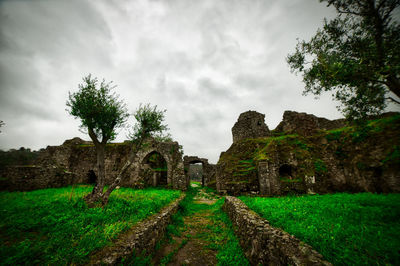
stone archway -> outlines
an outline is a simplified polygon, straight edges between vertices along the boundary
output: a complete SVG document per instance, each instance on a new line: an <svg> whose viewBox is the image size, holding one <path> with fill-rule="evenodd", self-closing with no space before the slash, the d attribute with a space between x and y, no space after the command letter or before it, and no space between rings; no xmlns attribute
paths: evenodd
<svg viewBox="0 0 400 266"><path fill-rule="evenodd" d="M148 180L147 183L152 183L153 186L167 187L168 185L168 167L167 162L163 156L158 152L157 151L153 151L149 153L143 158L143 159L141 163L142 167L142 169L144 168L146 173L144 174L148 176Z"/></svg>
<svg viewBox="0 0 400 266"><path fill-rule="evenodd" d="M202 158L200 158L196 156L184 156L184 167L187 183L189 186L190 182L189 169L191 164L196 164L201 163L202 165L202 186L207 186L210 182L212 178L213 174L212 173L213 165L212 165L208 163L208 159Z"/></svg>
<svg viewBox="0 0 400 266"><path fill-rule="evenodd" d="M138 173L139 177L145 186L158 186L167 187L171 185L172 175L171 171L172 165L171 158L160 150L156 148L153 148L139 154L137 161L138 165Z"/></svg>
<svg viewBox="0 0 400 266"><path fill-rule="evenodd" d="M133 184L137 187L156 186L161 185L170 188L182 190L186 190L187 188L186 177L184 173L184 169L181 150L179 144L176 142L159 142L153 139L149 139L145 144L142 150L138 152L135 161L132 165L132 170L129 174L129 182ZM161 159L165 160L164 165L149 164L149 158L155 154L158 154Z"/></svg>

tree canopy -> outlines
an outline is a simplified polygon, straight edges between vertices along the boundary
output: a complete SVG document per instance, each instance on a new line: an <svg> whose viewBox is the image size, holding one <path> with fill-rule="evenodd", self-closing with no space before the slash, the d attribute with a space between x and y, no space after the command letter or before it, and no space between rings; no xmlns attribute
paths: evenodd
<svg viewBox="0 0 400 266"><path fill-rule="evenodd" d="M168 126L164 124L165 114L166 110L158 110L156 105L152 107L149 103L144 105L140 104L139 108L133 114L136 120L136 122L133 127L133 131L129 134L132 141L136 142L140 139L144 139L150 137L163 141L167 140L171 140L170 134L164 132L168 131Z"/></svg>
<svg viewBox="0 0 400 266"><path fill-rule="evenodd" d="M129 115L126 106L112 90L116 87L112 86L112 82L107 83L105 80L99 83L98 79L89 75L83 78L83 84L79 84L79 90L73 93L69 93L69 99L67 103L68 108L67 111L76 118L81 119L81 126L83 129L87 129L90 136L94 142L98 141L103 143L115 139L116 135L116 129L122 127L125 123Z"/></svg>
<svg viewBox="0 0 400 266"><path fill-rule="evenodd" d="M400 30L399 21L394 20L393 13L400 4L400 0L319 0L335 8L338 13L337 17L329 21L325 19L323 29L318 29L315 35L307 42L303 40L298 42L294 53L288 55L287 60L292 72L301 73L305 84L304 95L311 93L317 95L330 90L334 98L342 103L339 108L347 118L354 119L380 113L387 105L388 99L399 104L400 94Z"/></svg>

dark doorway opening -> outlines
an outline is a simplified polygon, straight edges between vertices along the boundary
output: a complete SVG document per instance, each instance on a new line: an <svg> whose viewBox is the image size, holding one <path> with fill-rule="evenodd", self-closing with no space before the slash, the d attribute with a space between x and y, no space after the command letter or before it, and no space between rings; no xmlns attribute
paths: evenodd
<svg viewBox="0 0 400 266"><path fill-rule="evenodd" d="M168 185L168 180L167 178L168 174L167 163L163 156L159 153L155 151L149 154L144 158L143 163L148 165L152 171L152 180L151 180L154 186L158 186L165 187Z"/></svg>
<svg viewBox="0 0 400 266"><path fill-rule="evenodd" d="M293 179L292 176L292 168L291 166L287 164L282 164L284 165L280 166L279 171L279 175L281 179Z"/></svg>
<svg viewBox="0 0 400 266"><path fill-rule="evenodd" d="M87 176L88 178L89 184L95 184L97 180L97 177L94 171L93 170L89 170L88 174L87 172Z"/></svg>
<svg viewBox="0 0 400 266"><path fill-rule="evenodd" d="M204 186L204 179L203 170L203 166L202 162L191 162L189 165L188 175L191 182L197 182L201 183L202 186Z"/></svg>

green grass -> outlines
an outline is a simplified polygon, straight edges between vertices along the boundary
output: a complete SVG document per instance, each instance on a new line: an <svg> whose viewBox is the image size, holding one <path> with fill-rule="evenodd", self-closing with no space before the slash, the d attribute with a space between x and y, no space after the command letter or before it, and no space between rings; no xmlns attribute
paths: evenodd
<svg viewBox="0 0 400 266"><path fill-rule="evenodd" d="M91 191L92 187L88 186L81 186L52 189L46 189L29 192L0 192L0 234L1 238L0 257L1 263L6 265L25 264L81 264L87 262L88 256L91 252L108 244L122 232L143 219L157 212L164 206L180 196L181 192L177 191L161 189L152 189L137 190L126 188L122 188L113 192L108 205L104 208L88 208L83 200L83 196Z"/></svg>
<svg viewBox="0 0 400 266"><path fill-rule="evenodd" d="M338 193L330 195L322 195L274 198L240 197L248 206L270 222L274 227L279 227L314 247L319 252L329 261L336 265L400 265L400 194L376 194L366 193L352 194Z"/></svg>

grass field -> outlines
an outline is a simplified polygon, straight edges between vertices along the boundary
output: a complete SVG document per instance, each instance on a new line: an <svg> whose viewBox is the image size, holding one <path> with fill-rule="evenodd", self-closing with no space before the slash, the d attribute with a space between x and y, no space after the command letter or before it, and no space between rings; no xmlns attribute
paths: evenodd
<svg viewBox="0 0 400 266"><path fill-rule="evenodd" d="M279 227L314 247L319 252L329 261L336 265L400 265L400 194L375 194L367 193L351 194L339 193L330 195L315 195L292 197L271 198L247 197L240 197L248 206L270 222L274 227Z"/></svg>
<svg viewBox="0 0 400 266"><path fill-rule="evenodd" d="M108 205L104 208L88 208L82 199L84 195L90 192L93 187L87 186L79 186L54 189L46 189L29 192L0 192L0 234L1 238L0 257L1 264L9 265L24 264L78 264L85 263L91 252L106 245L120 233L141 220L157 212L164 206L180 196L181 192L177 191L161 189L151 189L137 190L122 188L113 192Z"/></svg>

